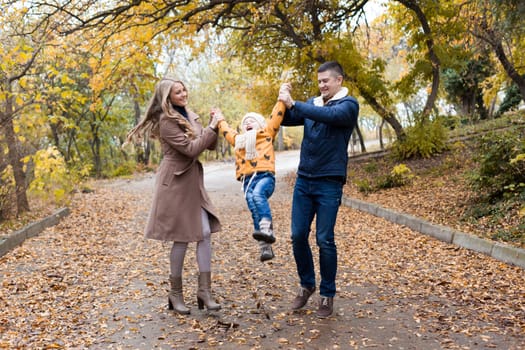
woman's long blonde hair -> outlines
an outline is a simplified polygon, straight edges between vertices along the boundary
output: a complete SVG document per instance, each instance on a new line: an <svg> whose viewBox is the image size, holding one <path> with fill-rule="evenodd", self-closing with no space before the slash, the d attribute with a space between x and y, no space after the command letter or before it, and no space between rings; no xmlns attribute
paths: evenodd
<svg viewBox="0 0 525 350"><path fill-rule="evenodd" d="M159 138L159 122L162 114L175 119L184 132L186 136L191 139L195 137L193 129L190 122L174 109L169 97L171 89L175 83L179 83L186 89L185 85L182 81L169 77L164 77L156 85L154 94L150 100L144 116L140 122L127 134L126 142L138 141L144 137Z"/></svg>

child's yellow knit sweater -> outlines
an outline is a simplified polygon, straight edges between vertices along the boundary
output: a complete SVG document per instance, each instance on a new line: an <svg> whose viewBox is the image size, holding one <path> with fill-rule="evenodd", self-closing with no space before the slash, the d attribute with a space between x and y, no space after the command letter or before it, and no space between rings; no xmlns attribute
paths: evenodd
<svg viewBox="0 0 525 350"><path fill-rule="evenodd" d="M236 179L241 181L243 177L249 176L256 172L260 172L269 171L275 174L275 154L273 144L274 139L278 132L286 111L286 107L283 102L278 101L273 109L270 117L265 128L257 130L256 141L257 158L249 160L245 160L245 149L235 150L236 168ZM235 136L240 133L233 129L224 120L219 123L219 131L231 145L235 147Z"/></svg>

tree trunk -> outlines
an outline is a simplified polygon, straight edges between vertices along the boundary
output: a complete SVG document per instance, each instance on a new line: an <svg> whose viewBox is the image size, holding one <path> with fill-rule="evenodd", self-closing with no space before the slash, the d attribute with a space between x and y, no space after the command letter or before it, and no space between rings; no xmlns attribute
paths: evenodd
<svg viewBox="0 0 525 350"><path fill-rule="evenodd" d="M78 151L78 147L76 144L76 132L73 130L66 134L68 138L66 146L66 151L65 158L66 162L68 162L73 159L73 149L75 149L80 160L81 161L82 161L82 157L80 153Z"/></svg>
<svg viewBox="0 0 525 350"><path fill-rule="evenodd" d="M440 61L434 50L434 45L431 30L425 15L419 5L413 0L396 0L413 11L421 24L423 31L426 36L425 42L428 49L428 54L432 67L432 85L430 94L429 94L424 108L422 112L422 121L425 121L430 114L435 103L437 97L440 80Z"/></svg>
<svg viewBox="0 0 525 350"><path fill-rule="evenodd" d="M361 148L361 152L366 152L366 147L364 141L364 139L361 132L359 127L356 123L355 130L359 138Z"/></svg>
<svg viewBox="0 0 525 350"><path fill-rule="evenodd" d="M149 146L150 140L146 138L143 142L139 142L135 143L135 148L137 149L136 156L136 161L141 164L148 165L150 152L149 151ZM135 126L139 123L141 115L140 105L137 99L134 97L133 104L134 108L134 112Z"/></svg>
<svg viewBox="0 0 525 350"><path fill-rule="evenodd" d="M120 151L120 155L121 153L123 157L126 162L129 160L129 157L127 153L122 146L123 145L125 141L125 137L119 137L119 140L120 144L118 148Z"/></svg>
<svg viewBox="0 0 525 350"><path fill-rule="evenodd" d="M476 94L475 98L476 100L475 104L475 108L481 120L485 120L487 119L489 115L484 103L483 99L483 95L476 88Z"/></svg>
<svg viewBox="0 0 525 350"><path fill-rule="evenodd" d="M144 165L148 165L149 163L150 156L152 149L152 143L149 139L145 141L144 158Z"/></svg>
<svg viewBox="0 0 525 350"><path fill-rule="evenodd" d="M100 150L100 143L101 143L100 139L98 135L98 128L97 126L92 124L91 126L92 136L92 141L90 142L91 146L91 149L93 157L95 176L99 178L100 178L102 173L102 164Z"/></svg>
<svg viewBox="0 0 525 350"><path fill-rule="evenodd" d="M497 101L497 97L494 97L491 102L490 105L490 107L488 113L488 118L493 118L496 105Z"/></svg>
<svg viewBox="0 0 525 350"><path fill-rule="evenodd" d="M525 75L521 76L516 70L513 65L508 59L505 53L504 49L502 45L501 40L496 40L492 41L491 39L491 44L495 52L498 59L502 65L507 74L518 87L523 101L525 101Z"/></svg>
<svg viewBox="0 0 525 350"><path fill-rule="evenodd" d="M100 152L100 142L99 138L95 134L92 144L92 151L94 159L94 166L95 174L97 178L100 178L102 173L102 168Z"/></svg>
<svg viewBox="0 0 525 350"><path fill-rule="evenodd" d="M523 101L525 101L525 75L520 75L512 63L508 59L503 46L501 37L497 34L495 30L488 25L486 18L482 18L479 24L482 33L474 34L481 39L489 44L492 48L498 59L502 65L505 71L509 77L518 87Z"/></svg>
<svg viewBox="0 0 525 350"><path fill-rule="evenodd" d="M7 179L4 180L0 175L0 222L8 218L10 212L13 207L12 201L9 200L11 190L11 186L7 183ZM5 153L3 142L0 145L0 174L2 174L9 164L8 165L8 160L4 158ZM0 118L0 122L4 119ZM0 116L2 115L0 111Z"/></svg>
<svg viewBox="0 0 525 350"><path fill-rule="evenodd" d="M51 130L52 134L54 143L58 150L60 150L61 149L60 144L60 140L58 130L58 125L55 123L50 123L49 126Z"/></svg>
<svg viewBox="0 0 525 350"><path fill-rule="evenodd" d="M17 209L17 215L26 212L30 210L29 203L27 197L27 192L26 175L23 169L22 155L20 151L20 144L15 134L12 117L7 117L7 121L4 121L4 129L7 145L9 162L12 167L15 184L15 189ZM8 102L8 106L10 106L10 102Z"/></svg>
<svg viewBox="0 0 525 350"><path fill-rule="evenodd" d="M383 127L385 123L385 119L382 119L379 128L379 133L380 149L383 150L384 150L383 134Z"/></svg>
<svg viewBox="0 0 525 350"><path fill-rule="evenodd" d="M475 91L472 89L461 93L456 94L459 101L458 102L458 106L459 111L462 116L468 117L468 119L472 121L475 110Z"/></svg>
<svg viewBox="0 0 525 350"><path fill-rule="evenodd" d="M375 112L379 114L379 116L392 126L398 140L402 140L406 137L402 126L393 113L387 110L381 105L378 102L372 95L358 87L359 91L361 95L369 105L373 108Z"/></svg>

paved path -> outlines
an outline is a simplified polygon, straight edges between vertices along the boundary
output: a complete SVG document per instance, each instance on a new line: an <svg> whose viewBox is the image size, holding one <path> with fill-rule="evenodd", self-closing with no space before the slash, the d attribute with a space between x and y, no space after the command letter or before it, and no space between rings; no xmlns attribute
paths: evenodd
<svg viewBox="0 0 525 350"><path fill-rule="evenodd" d="M490 257L460 248L420 234L407 228L350 208L342 207L336 228L339 255L338 290L333 317L321 321L314 316L316 296L300 312L292 312L288 307L298 285L289 239L291 191L282 177L296 166L296 154L284 153L278 156L277 188L271 200L278 239L275 245L276 258L268 263L259 263L257 246L249 235L251 224L239 184L233 180L233 163L214 164L205 168L206 185L221 215L223 230L214 236L213 291L224 308L216 313L198 310L195 300L196 282L196 266L193 246L188 251L184 273L186 301L193 311L189 316L174 315L166 307L169 244L144 239L142 233L151 199L153 176L138 180L100 182L94 193L79 195L71 207L72 213L58 225L27 241L0 260L2 283L0 291L0 348L179 349L423 349L525 349L525 276L521 268L504 264Z"/></svg>

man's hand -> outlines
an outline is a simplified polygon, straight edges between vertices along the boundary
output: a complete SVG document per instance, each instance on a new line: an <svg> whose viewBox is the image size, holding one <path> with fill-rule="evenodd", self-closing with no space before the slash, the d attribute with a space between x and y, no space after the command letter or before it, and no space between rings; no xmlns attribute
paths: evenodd
<svg viewBox="0 0 525 350"><path fill-rule="evenodd" d="M294 101L291 96L289 91L283 91L279 93L278 100L283 102L286 106L289 109L293 107L294 103Z"/></svg>
<svg viewBox="0 0 525 350"><path fill-rule="evenodd" d="M292 87L290 83L284 83L280 86L279 93L279 94L283 92L286 92L291 93L292 89Z"/></svg>

